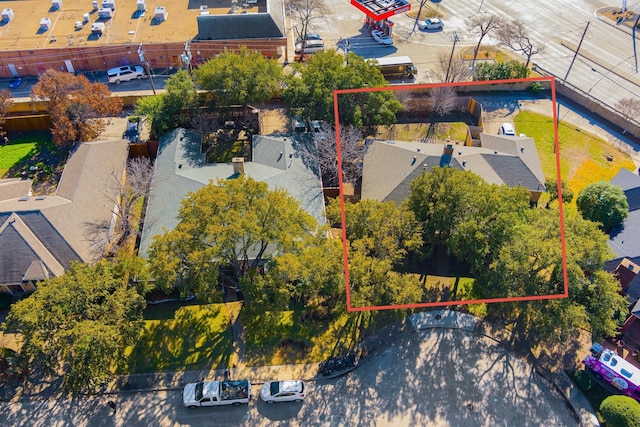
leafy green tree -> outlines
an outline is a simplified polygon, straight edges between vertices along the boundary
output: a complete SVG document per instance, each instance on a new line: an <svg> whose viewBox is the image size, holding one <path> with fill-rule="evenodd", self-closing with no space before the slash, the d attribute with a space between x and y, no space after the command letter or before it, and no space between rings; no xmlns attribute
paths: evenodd
<svg viewBox="0 0 640 427"><path fill-rule="evenodd" d="M547 179L545 182L545 186L549 195L549 203L550 203L558 199L558 188L557 181L553 179ZM574 194L572 190L567 186L565 181L562 181L561 184L563 203L568 204L573 200Z"/></svg>
<svg viewBox="0 0 640 427"><path fill-rule="evenodd" d="M608 426L613 427L640 427L640 403L634 399L628 396L616 395L612 395L603 400L600 406L599 411Z"/></svg>
<svg viewBox="0 0 640 427"><path fill-rule="evenodd" d="M373 200L362 200L358 204L345 204L345 214L347 237L349 244L349 264L351 295L351 304L355 306L374 306L409 303L419 301L422 295L422 286L417 277L410 275L404 275L395 271L409 251L416 250L422 245L421 229L411 212L392 202L381 202ZM327 208L327 217L332 224L340 223L340 209L338 200L334 198Z"/></svg>
<svg viewBox="0 0 640 427"><path fill-rule="evenodd" d="M305 118L323 120L329 123L334 123L333 91L337 89L351 89L367 87L380 87L388 85L380 70L363 58L353 53L348 53L346 58L334 50L313 54L307 63L292 63L293 73L287 76L284 97L285 102L292 108L293 112ZM394 124L397 112L403 107L392 91L375 91L351 94L343 94L338 97L339 119L342 126L353 125L357 127Z"/></svg>
<svg viewBox="0 0 640 427"><path fill-rule="evenodd" d="M599 231L594 223L583 219L573 211L567 210L565 214L566 251L569 298L502 304L491 304L487 306L488 314L514 326L512 339L532 343L566 340L576 328L589 324L595 339L605 336L615 335L626 310L626 302L619 292L619 287L612 276L602 270L605 260L611 258L606 235ZM510 241L504 244L495 260L478 274L474 283L475 298L538 296L563 293L562 253L560 245L559 218L557 209L541 210L535 209L530 211L525 221L518 224Z"/></svg>
<svg viewBox="0 0 640 427"><path fill-rule="evenodd" d="M269 190L266 184L241 175L237 178L212 183L191 194L183 201L178 217L179 223L175 229L155 237L149 250L150 273L160 287L171 290L177 285L185 292L195 292L201 299L216 300L220 298L219 285L220 267L232 266L237 286L253 280L265 256L274 253L297 252L305 243L305 238L317 228L315 219L302 210L295 199L282 190Z"/></svg>
<svg viewBox="0 0 640 427"><path fill-rule="evenodd" d="M259 311L281 310L289 305L292 300L312 311L318 311L327 306L340 310L344 309L344 294L345 288L342 245L339 239L328 239L326 233L319 233L306 239L305 243L299 250L282 254L267 260L265 268L266 273L255 277L252 282L248 282L243 285L243 291L247 299L253 303L252 307Z"/></svg>
<svg viewBox="0 0 640 427"><path fill-rule="evenodd" d="M180 70L168 79L165 87L166 91L160 94L149 97L142 97L136 102L135 109L136 114L145 115L150 122L151 131L155 137L159 137L166 132L189 123L189 113L194 113L199 104L198 94L195 88L195 85L189 73L185 70Z"/></svg>
<svg viewBox="0 0 640 427"><path fill-rule="evenodd" d="M629 206L623 191L619 186L604 182L592 183L579 192L576 202L578 210L584 218L601 224L604 231L609 232L616 226L621 224L628 216L629 212Z"/></svg>
<svg viewBox="0 0 640 427"><path fill-rule="evenodd" d="M32 369L44 375L53 377L63 373L63 389L71 393L92 392L126 361L125 349L135 343L143 326L142 314L145 307L145 300L109 262L101 261L93 266L74 262L63 276L42 281L33 294L13 305L7 319L7 328L19 333L21 345L20 354Z"/></svg>
<svg viewBox="0 0 640 427"><path fill-rule="evenodd" d="M432 248L438 244L446 244L456 224L465 218L466 210L473 202L477 188L484 188L485 183L480 177L469 171L462 171L452 168L443 168L437 167L428 172L421 175L411 183L411 192L405 202L409 211L414 213L415 217L422 226L425 243Z"/></svg>
<svg viewBox="0 0 640 427"><path fill-rule="evenodd" d="M476 65L474 70L473 79L475 81L492 80L499 80L519 78L526 78L529 72L528 68L523 64L517 61L510 61L505 63L499 63L495 64L491 63L481 63Z"/></svg>
<svg viewBox="0 0 640 427"><path fill-rule="evenodd" d="M468 205L464 206L458 215L446 243L449 252L469 264L472 274L481 271L495 259L503 245L511 239L519 224L525 220L529 207L530 194L528 190L522 187L511 188L501 185L492 185L482 182L475 186L473 192L469 194Z"/></svg>
<svg viewBox="0 0 640 427"><path fill-rule="evenodd" d="M272 96L280 91L283 80L283 73L281 65L273 59L266 58L259 51L251 51L244 47L237 52L228 51L202 65L193 72L199 87L209 92L210 97L216 106L246 105L252 103L262 103L268 101Z"/></svg>

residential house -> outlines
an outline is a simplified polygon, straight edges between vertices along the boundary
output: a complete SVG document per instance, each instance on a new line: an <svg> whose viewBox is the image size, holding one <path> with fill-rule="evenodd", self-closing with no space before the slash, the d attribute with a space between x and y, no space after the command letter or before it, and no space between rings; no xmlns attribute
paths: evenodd
<svg viewBox="0 0 640 427"><path fill-rule="evenodd" d="M271 136L255 135L252 142L252 159L237 158L231 163L206 163L202 148L201 136L184 129L177 129L164 135L161 139L155 166L152 186L148 202L139 253L145 257L154 236L175 228L178 223L178 215L182 200L186 198L189 192L194 192L211 182L227 179L233 179L240 172L258 181L266 182L271 190L280 189L285 190L299 201L301 207L321 224L325 224L325 208L320 176L317 164L307 153L315 147L312 138L307 134Z"/></svg>
<svg viewBox="0 0 640 427"><path fill-rule="evenodd" d="M510 186L523 186L530 191L532 203L536 203L542 193L546 191L541 164L532 138L481 134L481 147L413 142L376 140L370 143L363 163L362 198L400 203L410 194L410 183L424 172L436 167L451 167L461 170L470 170L491 184L502 184Z"/></svg>
<svg viewBox="0 0 640 427"><path fill-rule="evenodd" d="M94 244L87 234L87 224L114 220L114 195L108 183L114 176L121 177L127 161L128 149L126 140L83 143L77 145L68 160L55 194L44 196L31 196L32 180L12 179L0 181L0 291L16 295L33 291L38 281L62 275L72 261L93 262L99 256L94 250Z"/></svg>

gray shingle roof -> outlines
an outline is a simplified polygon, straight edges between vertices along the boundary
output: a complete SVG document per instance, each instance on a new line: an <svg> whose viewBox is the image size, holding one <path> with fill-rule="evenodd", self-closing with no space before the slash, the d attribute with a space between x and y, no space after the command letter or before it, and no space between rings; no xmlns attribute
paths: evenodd
<svg viewBox="0 0 640 427"><path fill-rule="evenodd" d="M0 285L20 284L24 280L39 280L48 277L54 269L58 274L69 267L71 261L82 261L79 257L58 232L46 219L41 212L22 212L11 215L4 214L0 216L0 245Z"/></svg>
<svg viewBox="0 0 640 427"><path fill-rule="evenodd" d="M201 152L201 138L195 134L183 129L176 129L161 138L159 151L154 170L154 179L147 208L143 233L140 246L140 255L145 256L153 237L167 230L172 230L178 223L177 217L182 200L186 197L188 192L196 191L211 181L216 182L221 179L229 179L235 176L232 164L205 164ZM304 135L296 136L264 136L258 135L253 138L253 161L244 161L245 174L256 180L265 182L270 189L283 189L298 200L302 208L317 219L320 224L325 224L324 201L320 178L317 166L300 153L316 149L313 140Z"/></svg>
<svg viewBox="0 0 640 427"><path fill-rule="evenodd" d="M217 15L199 16L197 18L198 33L194 40L231 40L280 38L284 37L282 31L276 23L273 17L267 13L253 13L251 14Z"/></svg>
<svg viewBox="0 0 640 427"><path fill-rule="evenodd" d="M387 141L374 141L369 147L364 160L362 186L362 198L379 200L400 202L408 197L410 190L410 183L424 171L440 165L443 158L444 145L413 142ZM527 165L521 156L528 151L538 155L529 145L532 140L528 138L519 138L519 144L525 144L525 150L516 147L513 142L503 145L508 148L508 153L499 152L496 147L491 149L484 147L454 146L449 166L462 170L470 170L491 184L505 184L511 186L524 186L532 191L545 191L544 183L536 177L542 175L541 170L534 173L528 165L537 165L532 159ZM527 157L534 157L532 153L527 153ZM497 137L498 142L506 137Z"/></svg>
<svg viewBox="0 0 640 427"><path fill-rule="evenodd" d="M612 230L608 243L610 247L618 257L635 258L640 257L640 225L640 177L629 170L621 169L611 181L611 183L622 188L629 204L629 215L622 225Z"/></svg>
<svg viewBox="0 0 640 427"><path fill-rule="evenodd" d="M39 259L35 252L12 225L8 225L0 234L0 284L20 284L32 261Z"/></svg>

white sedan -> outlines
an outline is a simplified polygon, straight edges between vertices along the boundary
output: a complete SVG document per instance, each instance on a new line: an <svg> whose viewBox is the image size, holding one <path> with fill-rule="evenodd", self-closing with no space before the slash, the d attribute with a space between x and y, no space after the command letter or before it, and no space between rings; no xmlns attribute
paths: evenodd
<svg viewBox="0 0 640 427"><path fill-rule="evenodd" d="M287 380L283 381L265 382L261 389L260 394L261 399L267 403L282 402L289 401L302 402L305 397L306 391L306 387L304 381L300 380Z"/></svg>
<svg viewBox="0 0 640 427"><path fill-rule="evenodd" d="M429 30L442 29L444 25L443 21L437 18L431 18L426 20L418 26L422 30Z"/></svg>
<svg viewBox="0 0 640 427"><path fill-rule="evenodd" d="M371 33L372 37L379 43L385 45L393 45L393 41L391 37L380 30L372 30Z"/></svg>

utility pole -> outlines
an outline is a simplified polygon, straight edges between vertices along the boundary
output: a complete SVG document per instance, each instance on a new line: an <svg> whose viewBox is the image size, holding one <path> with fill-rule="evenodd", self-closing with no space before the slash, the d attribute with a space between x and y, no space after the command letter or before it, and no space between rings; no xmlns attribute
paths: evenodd
<svg viewBox="0 0 640 427"><path fill-rule="evenodd" d="M586 26L579 43L577 47L572 60L565 76L563 80L563 85L564 85L567 79L573 65L576 59L580 49L582 43L586 35L588 28L590 24L590 21L588 21Z"/></svg>
<svg viewBox="0 0 640 427"><path fill-rule="evenodd" d="M449 74L450 72L450 68L452 61L456 44L458 40L457 32L453 30L454 42L452 48L450 57L449 59L444 83L448 83Z"/></svg>
<svg viewBox="0 0 640 427"><path fill-rule="evenodd" d="M185 48L184 52L182 56L183 62L187 65L189 72L190 76L192 73L192 55L190 50L189 41L188 41L186 42L185 43Z"/></svg>
<svg viewBox="0 0 640 427"><path fill-rule="evenodd" d="M142 46L142 43L140 43L138 48L138 52L139 58L141 62L145 67L150 80L152 90L154 95L156 95L156 91L155 87L151 70L149 64L146 60Z"/></svg>

